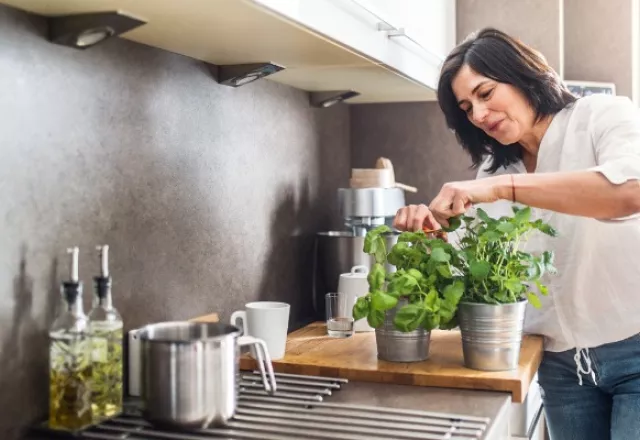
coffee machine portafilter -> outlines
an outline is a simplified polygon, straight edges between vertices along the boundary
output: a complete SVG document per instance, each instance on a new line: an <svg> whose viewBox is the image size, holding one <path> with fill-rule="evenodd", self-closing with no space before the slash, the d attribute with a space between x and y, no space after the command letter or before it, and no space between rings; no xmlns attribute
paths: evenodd
<svg viewBox="0 0 640 440"><path fill-rule="evenodd" d="M397 241L399 233L393 229L392 224L397 211L405 205L404 190L397 188L339 188L338 193L339 211L344 223L344 230L320 232L316 234L313 263L312 298L316 320L325 320L325 312L324 295L329 292L336 292L340 274L349 272L353 266L362 265L370 268L373 263L372 258L363 251L366 232L384 223L394 231L385 235L387 249L391 248ZM386 269L390 271L396 270L393 266L388 265Z"/></svg>

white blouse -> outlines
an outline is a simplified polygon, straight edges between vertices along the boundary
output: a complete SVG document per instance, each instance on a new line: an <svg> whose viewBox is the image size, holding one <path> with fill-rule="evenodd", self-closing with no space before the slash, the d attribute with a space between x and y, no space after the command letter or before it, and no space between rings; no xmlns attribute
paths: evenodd
<svg viewBox="0 0 640 440"><path fill-rule="evenodd" d="M625 339L640 332L640 216L604 221L532 208L532 218L541 218L558 230L556 238L539 233L534 234L526 245L526 251L554 250L557 275L546 275L544 281L549 288L549 296L541 296L542 308L536 309L528 305L525 321L525 332L544 335L546 350L558 352L570 349L582 350ZM599 172L614 184L621 184L632 179L640 179L640 113L628 98L605 95L593 95L583 98L556 114L541 142L535 173L586 170ZM500 201L492 204L478 204L492 216L512 215L510 201ZM495 174L527 173L522 162L498 170ZM485 164L479 168L478 178L488 177Z"/></svg>

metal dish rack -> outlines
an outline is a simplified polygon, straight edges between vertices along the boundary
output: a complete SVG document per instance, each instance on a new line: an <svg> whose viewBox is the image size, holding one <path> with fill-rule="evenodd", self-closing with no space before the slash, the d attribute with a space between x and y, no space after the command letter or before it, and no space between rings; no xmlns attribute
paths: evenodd
<svg viewBox="0 0 640 440"><path fill-rule="evenodd" d="M332 394L349 385L346 379L276 373L278 391L273 395L268 395L261 387L260 375L256 372L240 372L239 396L236 414L224 427L179 431L159 430L141 417L141 400L127 400L123 414L75 433L63 433L49 430L45 422L34 429L32 439L69 438L107 440L206 440L212 439L255 440L405 440L409 439L458 440L482 439L491 421L487 418L461 415L330 402Z"/></svg>

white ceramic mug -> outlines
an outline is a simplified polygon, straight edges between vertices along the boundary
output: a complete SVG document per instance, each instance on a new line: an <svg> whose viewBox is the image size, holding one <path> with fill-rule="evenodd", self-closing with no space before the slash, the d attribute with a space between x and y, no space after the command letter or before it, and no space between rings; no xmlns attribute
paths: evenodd
<svg viewBox="0 0 640 440"><path fill-rule="evenodd" d="M266 343L268 351L272 360L277 360L283 358L285 354L290 309L290 305L284 302L262 301L247 303L244 310L236 311L231 315L230 323L243 329L243 334L251 336L261 339ZM241 326L236 322L240 319L242 322Z"/></svg>

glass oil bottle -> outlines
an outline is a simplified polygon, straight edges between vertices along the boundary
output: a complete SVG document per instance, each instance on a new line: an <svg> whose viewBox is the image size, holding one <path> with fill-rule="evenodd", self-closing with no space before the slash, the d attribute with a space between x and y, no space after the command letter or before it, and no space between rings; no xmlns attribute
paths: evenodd
<svg viewBox="0 0 640 440"><path fill-rule="evenodd" d="M72 431L83 429L92 423L91 395L91 380L92 376L91 355L91 347L88 331L88 322L83 310L82 299L82 284L78 278L78 247L66 250L70 255L70 271L69 280L63 282L61 289L65 308L54 322L50 330L50 365L49 428Z"/></svg>
<svg viewBox="0 0 640 440"><path fill-rule="evenodd" d="M113 305L108 259L108 245L97 246L101 264L100 275L94 277L94 295L92 309L89 314L89 331L91 336L92 346L91 356L93 373L92 390L92 410L94 423L116 415L122 412L123 398L123 358L122 354L123 336L123 322L121 316Z"/></svg>

